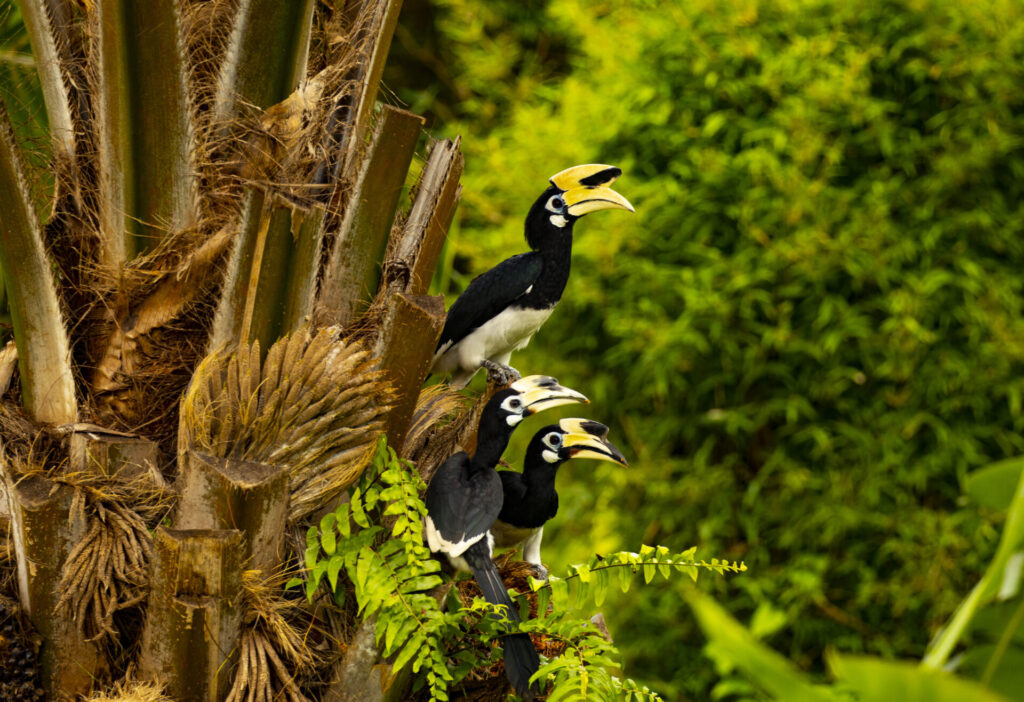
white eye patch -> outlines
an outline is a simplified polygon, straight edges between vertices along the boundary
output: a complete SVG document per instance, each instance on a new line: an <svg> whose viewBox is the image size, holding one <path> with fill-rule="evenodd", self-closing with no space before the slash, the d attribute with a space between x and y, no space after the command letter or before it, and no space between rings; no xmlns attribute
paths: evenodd
<svg viewBox="0 0 1024 702"><path fill-rule="evenodd" d="M504 400L500 405L501 409L510 412L520 413L522 409L522 400L516 395L512 395Z"/></svg>

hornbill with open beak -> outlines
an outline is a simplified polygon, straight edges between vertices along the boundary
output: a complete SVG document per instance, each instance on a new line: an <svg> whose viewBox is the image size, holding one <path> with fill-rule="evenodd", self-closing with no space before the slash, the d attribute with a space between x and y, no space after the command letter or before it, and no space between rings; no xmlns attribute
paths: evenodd
<svg viewBox="0 0 1024 702"><path fill-rule="evenodd" d="M573 458L590 458L607 461L626 466L626 461L622 454L607 438L608 429L605 425L586 419L563 419L558 424L544 427L535 434L526 451L523 472L498 471L503 488L503 506L491 529L495 547L502 548L523 545L523 559L530 563L542 579L547 579L547 571L541 562L540 547L545 523L556 515L558 508L558 497L555 487L557 469L565 462Z"/></svg>
<svg viewBox="0 0 1024 702"><path fill-rule="evenodd" d="M573 227L577 219L590 212L615 208L635 211L626 199L608 186L621 175L621 169L603 164L589 164L572 167L551 177L551 184L533 204L525 220L525 235L531 251L511 257L474 279L451 307L433 359L431 373L452 373L452 385L466 385L481 366L506 375L506 381L518 377L518 373L508 366L511 353L526 346L560 300L570 274Z"/></svg>
<svg viewBox="0 0 1024 702"><path fill-rule="evenodd" d="M480 417L476 448L472 457L465 452L456 453L444 462L431 481L425 496L427 511L424 527L425 539L432 552L443 554L456 569L472 572L487 602L506 606L508 619L519 621L518 611L511 599L492 559L493 547L490 529L502 508L502 485L495 468L515 428L525 417L542 410L565 404L589 402L582 394L559 385L553 377L535 375L523 378L497 393L489 400ZM503 642L506 672L517 693L525 699L532 699L534 692L528 681L539 666L539 657L528 635L520 633L506 636Z"/></svg>

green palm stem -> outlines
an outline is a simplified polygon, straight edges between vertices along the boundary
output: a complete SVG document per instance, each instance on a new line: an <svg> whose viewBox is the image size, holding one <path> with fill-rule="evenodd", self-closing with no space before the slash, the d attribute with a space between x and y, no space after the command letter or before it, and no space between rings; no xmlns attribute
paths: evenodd
<svg viewBox="0 0 1024 702"><path fill-rule="evenodd" d="M70 157L75 151L75 133L68 88L64 80L65 63L59 47L62 26L66 21L68 9L61 0L17 0L28 32L35 61L35 66L40 78L52 142L56 153Z"/></svg>
<svg viewBox="0 0 1024 702"><path fill-rule="evenodd" d="M99 63L100 67L98 120L100 179L100 230L104 243L104 263L115 270L125 262L155 247L166 234L188 226L195 211L195 184L192 158L193 136L189 113L179 4L173 0L103 0L96 7Z"/></svg>
<svg viewBox="0 0 1024 702"><path fill-rule="evenodd" d="M309 315L311 276L315 276L320 230L323 214L275 202L260 189L251 185L244 196L235 245L227 269L223 292L211 335L210 348L257 339L265 352L281 332L294 327L284 322L286 314L292 317ZM214 111L214 122L224 124L239 115L244 105L263 110L286 99L305 77L314 8L313 1L243 0L239 7L218 82ZM302 280L292 280L295 274Z"/></svg>
<svg viewBox="0 0 1024 702"><path fill-rule="evenodd" d="M71 369L68 340L59 306L51 268L44 252L39 223L28 191L23 168L6 108L0 103L0 213L0 265L3 269L19 358L18 363L24 405L29 415L37 421L54 424L67 424L77 421L77 408L74 381Z"/></svg>

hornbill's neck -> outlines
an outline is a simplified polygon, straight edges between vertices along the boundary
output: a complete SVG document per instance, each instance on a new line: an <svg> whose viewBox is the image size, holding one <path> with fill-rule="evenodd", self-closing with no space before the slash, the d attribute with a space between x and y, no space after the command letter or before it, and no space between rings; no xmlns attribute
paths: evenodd
<svg viewBox="0 0 1024 702"><path fill-rule="evenodd" d="M543 262L542 274L536 282L529 296L549 305L559 301L566 286L570 274L573 237L573 221L569 221L564 227L558 228L546 222L542 224L531 223L534 229L542 229L543 231L527 231L527 238L536 252L542 256Z"/></svg>
<svg viewBox="0 0 1024 702"><path fill-rule="evenodd" d="M486 407L484 413L481 418L478 429L476 450L470 459L471 469L475 471L488 468L492 469L497 465L509 442L514 426L508 424L503 415L493 412L488 412Z"/></svg>
<svg viewBox="0 0 1024 702"><path fill-rule="evenodd" d="M555 484L557 471L562 462L550 463L540 457L540 448L535 451L528 450L524 462L522 477L523 484L526 489L523 502L538 513L543 515L542 521L551 518L557 512L558 500Z"/></svg>

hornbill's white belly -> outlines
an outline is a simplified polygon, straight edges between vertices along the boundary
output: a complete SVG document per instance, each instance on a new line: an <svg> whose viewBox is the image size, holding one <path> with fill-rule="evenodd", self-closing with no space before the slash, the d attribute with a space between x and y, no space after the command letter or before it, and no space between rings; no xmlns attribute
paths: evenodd
<svg viewBox="0 0 1024 702"><path fill-rule="evenodd" d="M525 347L551 314L553 307L539 310L514 307L510 307L486 322L457 343L443 345L435 354L432 373L449 373L459 370L465 371L471 377L485 359L506 364L510 353Z"/></svg>
<svg viewBox="0 0 1024 702"><path fill-rule="evenodd" d="M491 528L491 532L493 536L495 548L505 548L519 545L525 541L535 533L540 527L531 528L527 527L518 527L499 520L495 521Z"/></svg>

